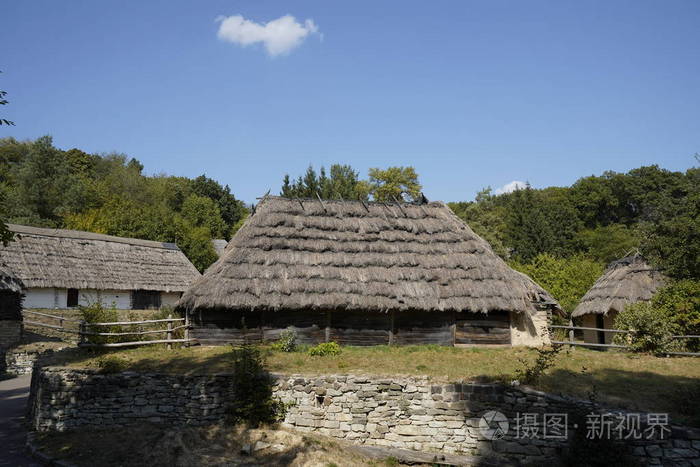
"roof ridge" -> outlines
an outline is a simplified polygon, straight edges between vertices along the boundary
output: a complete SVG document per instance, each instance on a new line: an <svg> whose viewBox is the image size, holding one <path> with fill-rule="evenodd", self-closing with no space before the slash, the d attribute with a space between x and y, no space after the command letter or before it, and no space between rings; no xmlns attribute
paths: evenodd
<svg viewBox="0 0 700 467"><path fill-rule="evenodd" d="M181 251L175 243L163 242L133 238L115 236L91 232L77 230L50 228L44 228L20 225L16 224L7 224L10 231L20 234L50 237L79 239L120 243L151 248L157 248Z"/></svg>
<svg viewBox="0 0 700 467"><path fill-rule="evenodd" d="M341 204L358 203L363 203L369 205L389 205L428 206L432 205L434 206L447 205L442 201L436 200L423 203L412 202L403 200L398 202L392 201L381 201L371 200L373 201L354 199L321 199L325 203L337 203ZM318 198L314 197L302 197L304 198L295 197L291 198L278 195L268 195L257 199L259 199L261 203L264 200L280 200L294 202L303 201L314 202L318 203Z"/></svg>

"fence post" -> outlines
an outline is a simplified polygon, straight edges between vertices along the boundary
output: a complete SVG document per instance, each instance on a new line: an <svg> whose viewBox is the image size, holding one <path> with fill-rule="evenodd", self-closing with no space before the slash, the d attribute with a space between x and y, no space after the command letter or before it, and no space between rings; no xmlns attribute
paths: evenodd
<svg viewBox="0 0 700 467"><path fill-rule="evenodd" d="M86 338L85 334L86 330L86 322L82 319L79 324L79 346L80 346L85 343L86 343Z"/></svg>
<svg viewBox="0 0 700 467"><path fill-rule="evenodd" d="M167 340L169 341L172 340L172 321L168 321L167 324ZM168 350L172 350L172 343L168 341L167 345ZM168 319L171 320L172 316L171 312L168 316Z"/></svg>
<svg viewBox="0 0 700 467"><path fill-rule="evenodd" d="M569 326L571 326L571 328L569 330L569 337L570 347L573 348L574 336L573 321L571 318L569 321Z"/></svg>
<svg viewBox="0 0 700 467"><path fill-rule="evenodd" d="M185 346L188 347L189 345L189 311L185 309L185 332L184 330Z"/></svg>

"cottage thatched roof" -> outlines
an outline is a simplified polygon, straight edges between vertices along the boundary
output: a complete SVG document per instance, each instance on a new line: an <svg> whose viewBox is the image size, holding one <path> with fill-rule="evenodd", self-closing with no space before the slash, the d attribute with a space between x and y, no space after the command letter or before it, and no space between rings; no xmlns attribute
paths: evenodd
<svg viewBox="0 0 700 467"><path fill-rule="evenodd" d="M7 291L15 293L22 293L24 287L20 279L15 276L9 269L6 265L0 262L0 292Z"/></svg>
<svg viewBox="0 0 700 467"><path fill-rule="evenodd" d="M182 292L201 275L175 244L127 238L70 230L37 228L10 224L9 229L16 233L14 241L5 246L0 245L0 258L27 288L45 288L50 287L107 290L149 290L171 292Z"/></svg>
<svg viewBox="0 0 700 467"><path fill-rule="evenodd" d="M400 310L449 310L483 312L494 310L525 311L534 309L533 302L547 303L552 298L527 277L511 269L491 249L487 242L478 236L443 203L435 202L421 205L285 199L267 196L257 207L255 213L234 236L222 257L183 295L179 305L189 309L207 308L250 310L298 310L303 309L334 310L343 309L377 311Z"/></svg>
<svg viewBox="0 0 700 467"><path fill-rule="evenodd" d="M662 273L652 267L638 254L634 254L613 262L608 267L604 273L594 284L582 298L579 304L573 312L571 316L576 317L591 313L598 314L606 314L611 310L619 312L624 310L625 306L632 303L650 300L656 291L666 283L666 279Z"/></svg>

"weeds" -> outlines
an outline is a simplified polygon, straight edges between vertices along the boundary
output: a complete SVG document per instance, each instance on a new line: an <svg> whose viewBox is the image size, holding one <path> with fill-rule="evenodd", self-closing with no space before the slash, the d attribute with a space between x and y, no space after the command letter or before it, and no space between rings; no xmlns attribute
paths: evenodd
<svg viewBox="0 0 700 467"><path fill-rule="evenodd" d="M297 348L297 335L296 331L292 330L285 330L280 333L280 337L278 341L274 342L271 346L273 350L285 352L294 352Z"/></svg>
<svg viewBox="0 0 700 467"><path fill-rule="evenodd" d="M562 345L556 344L549 348L541 348L537 349L537 356L534 362L530 363L521 358L517 359L523 364L523 368L517 369L515 373L516 379L523 384L536 384L549 368L553 367L559 354L563 349Z"/></svg>
<svg viewBox="0 0 700 467"><path fill-rule="evenodd" d="M326 343L321 343L315 346L308 349L308 354L312 356L338 356L341 352L341 347L335 342L330 342Z"/></svg>

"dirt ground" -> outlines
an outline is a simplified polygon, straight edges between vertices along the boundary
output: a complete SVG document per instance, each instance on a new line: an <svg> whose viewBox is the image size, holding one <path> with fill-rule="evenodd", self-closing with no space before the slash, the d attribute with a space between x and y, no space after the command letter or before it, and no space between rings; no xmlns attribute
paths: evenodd
<svg viewBox="0 0 700 467"><path fill-rule="evenodd" d="M371 459L354 451L348 446L333 440L314 435L306 435L280 428L251 429L221 425L198 428L170 428L151 425L145 425L137 427L117 428L100 430L88 429L63 433L44 434L37 438L42 450L53 457L65 460L78 466L176 466L180 467L201 466L275 466L308 467L402 466L395 458Z"/></svg>

